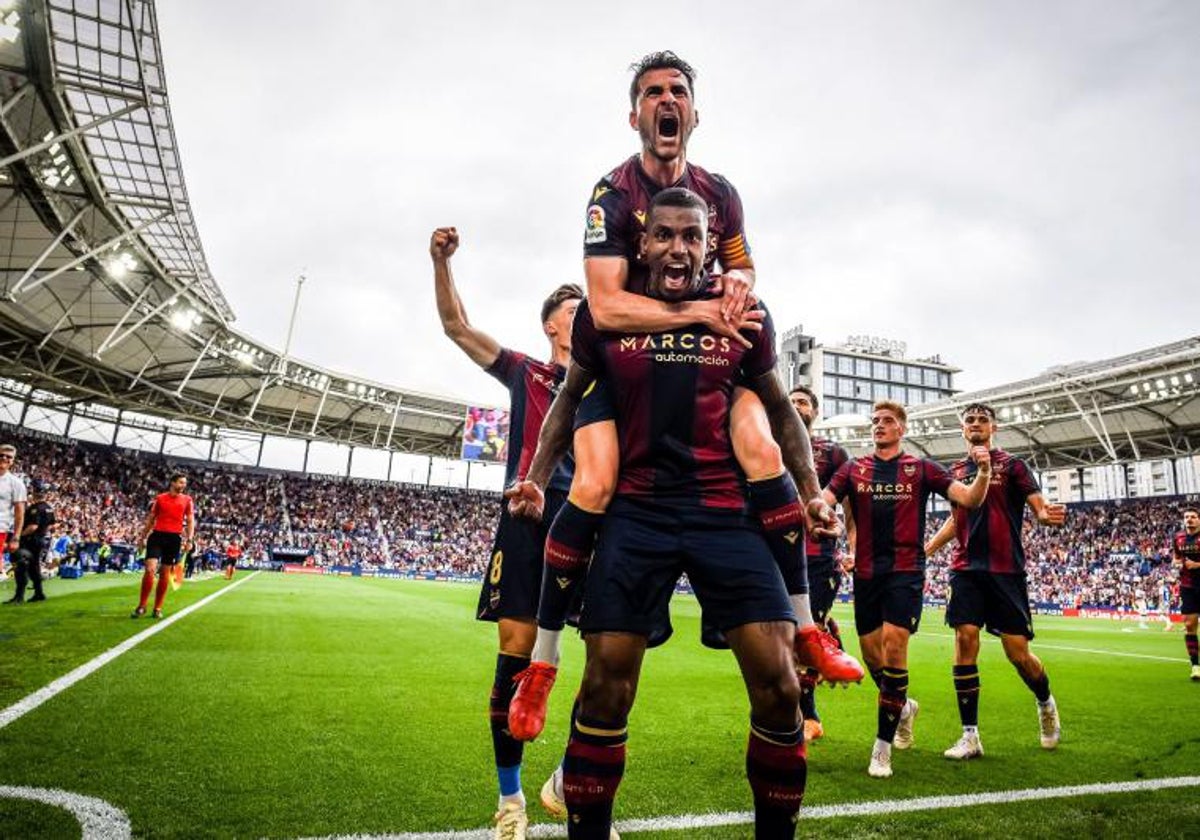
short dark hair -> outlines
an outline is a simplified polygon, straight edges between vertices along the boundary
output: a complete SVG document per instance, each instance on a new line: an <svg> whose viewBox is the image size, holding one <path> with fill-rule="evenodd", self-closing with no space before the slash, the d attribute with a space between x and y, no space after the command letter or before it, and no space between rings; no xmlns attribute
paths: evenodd
<svg viewBox="0 0 1200 840"><path fill-rule="evenodd" d="M170 475L168 484L172 484L180 479L187 479L187 474L180 472L175 472Z"/></svg>
<svg viewBox="0 0 1200 840"><path fill-rule="evenodd" d="M813 390L808 386L803 384L798 384L791 388L789 392L789 396L795 393L802 393L806 395L814 410L819 410L819 401L817 396Z"/></svg>
<svg viewBox="0 0 1200 840"><path fill-rule="evenodd" d="M994 421L996 418L996 412L990 405L980 402L972 402L963 408L959 415L961 420L968 412L975 411L985 413Z"/></svg>
<svg viewBox="0 0 1200 840"><path fill-rule="evenodd" d="M563 303L570 300L583 300L584 292L579 285L572 283L565 283L556 288L543 302L541 308L541 323L545 323L558 308Z"/></svg>
<svg viewBox="0 0 1200 840"><path fill-rule="evenodd" d="M657 69L675 69L684 75L688 84L689 93L694 96L694 79L696 75L695 69L689 64L670 50L649 53L636 62L630 65L630 70L635 73L629 89L631 106L636 109L639 92L640 78L647 72Z"/></svg>
<svg viewBox="0 0 1200 840"><path fill-rule="evenodd" d="M708 205L703 198L694 192L682 187L671 187L659 191L651 201L648 216L652 217L656 209L660 207L673 207L698 210L707 221Z"/></svg>
<svg viewBox="0 0 1200 840"><path fill-rule="evenodd" d="M1200 507L1193 505L1188 505L1182 508L1181 515L1186 515L1189 512L1197 514L1197 516L1200 516Z"/></svg>

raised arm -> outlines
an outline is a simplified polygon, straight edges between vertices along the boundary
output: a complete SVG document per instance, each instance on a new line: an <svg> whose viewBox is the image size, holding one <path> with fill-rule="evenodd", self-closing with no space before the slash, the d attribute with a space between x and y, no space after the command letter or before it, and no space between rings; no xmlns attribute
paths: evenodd
<svg viewBox="0 0 1200 840"><path fill-rule="evenodd" d="M973 481L969 486L960 481L955 480L950 486L947 493L948 500L960 506L972 509L979 507L984 502L992 474L990 453L985 446L976 446L971 449L970 455L976 464L977 471Z"/></svg>
<svg viewBox="0 0 1200 840"><path fill-rule="evenodd" d="M769 371L752 380L748 385L759 397L763 404L774 436L780 447L785 465L794 479L808 519L808 526L814 535L826 537L840 534L840 527L828 501L823 495L814 466L810 439L803 423L787 396L775 371Z"/></svg>
<svg viewBox="0 0 1200 840"><path fill-rule="evenodd" d="M509 500L510 514L540 520L544 499L544 489L555 468L570 447L576 411L583 397L594 381L594 374L572 361L568 367L563 385L551 404L540 430L536 450L525 479L517 482L503 493Z"/></svg>
<svg viewBox="0 0 1200 840"><path fill-rule="evenodd" d="M484 368L490 367L500 355L501 347L491 336L473 327L468 319L454 282L450 261L459 244L459 237L454 226L435 229L431 237L430 252L434 268L435 294L438 312L445 334L456 344L477 364Z"/></svg>

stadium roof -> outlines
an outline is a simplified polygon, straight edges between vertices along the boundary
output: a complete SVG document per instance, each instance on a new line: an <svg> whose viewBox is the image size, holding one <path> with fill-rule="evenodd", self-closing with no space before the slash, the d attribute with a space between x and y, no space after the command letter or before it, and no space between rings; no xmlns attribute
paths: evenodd
<svg viewBox="0 0 1200 840"><path fill-rule="evenodd" d="M964 449L958 416L962 409L976 401L994 406L999 416L998 446L1026 457L1040 469L1083 467L1163 458L1170 459L1196 454L1200 433L1200 337L1196 337L1101 361L1058 366L1037 377L924 405L909 410L908 444L936 460L947 461L961 457ZM825 427L828 433L858 450L871 446L865 418L833 418Z"/></svg>
<svg viewBox="0 0 1200 840"><path fill-rule="evenodd" d="M194 423L199 433L221 427L439 455L456 455L466 406L462 402L359 379L295 360L233 329L234 313L209 270L191 210L172 125L154 6L144 0L32 0L0 4L0 304L0 361L7 376L26 384L35 397L63 408L92 402Z"/></svg>

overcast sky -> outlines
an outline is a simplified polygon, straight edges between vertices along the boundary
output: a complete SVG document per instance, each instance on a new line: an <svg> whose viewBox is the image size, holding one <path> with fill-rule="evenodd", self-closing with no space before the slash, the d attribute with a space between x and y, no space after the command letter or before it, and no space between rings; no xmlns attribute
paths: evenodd
<svg viewBox="0 0 1200 840"><path fill-rule="evenodd" d="M908 342L910 357L936 353L963 368L959 387L984 388L1036 374L1054 364L1103 358L1200 333L1200 3L1133 2L673 2L541 3L159 0L158 11L171 105L187 183L210 267L237 314L236 328L281 348L296 276L308 272L292 354L304 360L408 388L500 404L506 396L442 335L436 316L427 246L432 227L455 223L463 239L454 270L472 322L506 345L546 357L536 313L542 296L562 281L580 281L584 212L593 182L639 148L628 122L628 64L650 50L673 49L697 67L696 100L701 117L688 159L728 177L741 192L762 295L781 330L799 323L826 344L863 332Z"/></svg>

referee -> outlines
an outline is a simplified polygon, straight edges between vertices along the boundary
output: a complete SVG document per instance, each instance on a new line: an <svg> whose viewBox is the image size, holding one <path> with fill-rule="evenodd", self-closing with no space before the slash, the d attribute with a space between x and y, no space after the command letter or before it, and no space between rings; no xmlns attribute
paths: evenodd
<svg viewBox="0 0 1200 840"><path fill-rule="evenodd" d="M168 491L158 495L153 502L145 522L138 548L144 548L144 569L139 602L131 617L136 619L144 615L151 590L156 589L153 618L161 618L163 605L172 576L183 551L191 547L195 525L195 512L192 498L186 494L187 477L180 473L171 475ZM155 589L154 578L161 564L162 570Z"/></svg>

